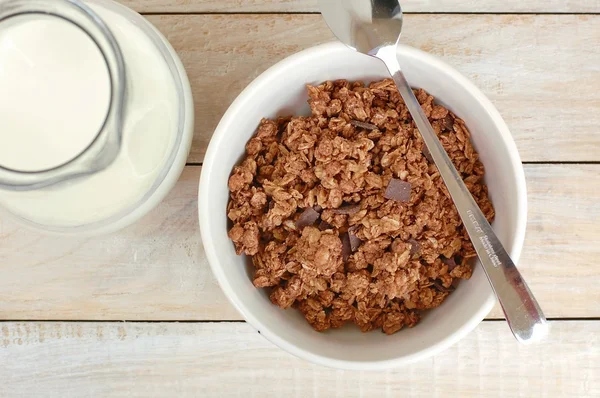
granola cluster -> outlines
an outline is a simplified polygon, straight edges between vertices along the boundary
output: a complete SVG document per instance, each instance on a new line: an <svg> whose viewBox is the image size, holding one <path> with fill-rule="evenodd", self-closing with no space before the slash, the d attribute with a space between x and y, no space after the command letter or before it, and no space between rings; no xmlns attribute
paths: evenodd
<svg viewBox="0 0 600 398"><path fill-rule="evenodd" d="M456 286L457 281L471 277L472 266L469 260L475 253L437 168L428 159L429 155L412 119L393 82L388 79L365 86L362 82L328 81L317 87L307 86L312 116L262 120L256 134L246 145L246 158L234 169L229 181L230 197L228 216L232 223L229 235L238 254L250 255L256 270L253 282L257 288L270 288L270 301L282 308L297 308L316 331L321 331L353 322L364 332L380 328L387 334L395 333L404 326L411 327L418 323L422 310L438 307ZM433 97L423 90L415 90L417 97L444 147L488 220L492 222L494 211L483 182L484 168L472 146L465 123L441 105L436 104Z"/></svg>

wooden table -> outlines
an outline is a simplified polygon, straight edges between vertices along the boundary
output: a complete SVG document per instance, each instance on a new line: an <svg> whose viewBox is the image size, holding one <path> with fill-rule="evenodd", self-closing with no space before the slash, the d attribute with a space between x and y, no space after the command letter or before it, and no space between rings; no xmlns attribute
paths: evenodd
<svg viewBox="0 0 600 398"><path fill-rule="evenodd" d="M529 223L520 267L551 322L551 335L542 345L521 346L513 339L498 307L464 340L431 359L399 369L376 373L339 371L306 363L273 346L242 320L223 295L209 269L200 241L196 212L197 186L205 149L218 120L243 87L273 63L301 49L333 39L318 13L315 0L122 0L127 5L145 14L168 37L187 67L196 100L196 133L189 163L174 191L157 209L135 225L119 233L95 239L60 239L30 233L6 220L0 220L0 397L158 396L329 397L547 396L600 397L600 178L600 0L407 0L404 42L439 56L474 81L493 101L509 125L525 165L529 199Z"/></svg>

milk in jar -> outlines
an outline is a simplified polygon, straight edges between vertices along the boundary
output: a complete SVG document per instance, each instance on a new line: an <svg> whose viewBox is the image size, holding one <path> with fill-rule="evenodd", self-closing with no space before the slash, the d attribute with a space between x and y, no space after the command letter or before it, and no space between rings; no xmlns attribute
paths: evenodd
<svg viewBox="0 0 600 398"><path fill-rule="evenodd" d="M181 63L172 48L160 33L138 14L109 0L89 0L79 3L84 13L93 13L112 36L123 62L120 72L107 63L108 50L100 48L90 31L69 19L69 13L58 8L57 15L34 12L20 13L0 20L0 167L18 181L20 175L43 175L53 170L67 170L70 164L83 157L106 125L108 112L117 115L110 100L122 90L123 98L119 122L112 129L119 129L119 142L114 160L100 170L72 175L52 184L34 189L3 185L0 173L0 206L30 227L62 233L110 232L132 222L157 204L174 184L184 165L190 146L193 127L193 108L189 84ZM34 0L39 7L56 1ZM113 76L121 72L122 80L116 83Z"/></svg>

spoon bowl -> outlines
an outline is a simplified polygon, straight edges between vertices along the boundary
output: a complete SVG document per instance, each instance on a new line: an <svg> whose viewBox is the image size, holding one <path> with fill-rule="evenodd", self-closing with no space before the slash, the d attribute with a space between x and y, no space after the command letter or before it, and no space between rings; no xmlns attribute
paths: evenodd
<svg viewBox="0 0 600 398"><path fill-rule="evenodd" d="M320 0L319 4L321 12L329 27L340 41L359 52L374 55L381 47L397 44L401 33L403 22L403 16L399 2L395 0L367 1L359 0Z"/></svg>

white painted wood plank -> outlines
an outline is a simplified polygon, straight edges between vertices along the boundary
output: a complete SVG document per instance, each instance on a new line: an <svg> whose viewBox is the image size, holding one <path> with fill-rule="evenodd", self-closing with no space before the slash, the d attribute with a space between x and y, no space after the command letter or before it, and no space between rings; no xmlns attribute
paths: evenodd
<svg viewBox="0 0 600 398"><path fill-rule="evenodd" d="M507 0L503 1L491 0L405 0L401 2L404 12L445 12L462 13L466 12L491 13L541 12L568 13L600 12L600 0ZM284 13L295 12L318 12L317 0L120 0L120 2L140 12L160 13L165 12L192 13L211 12L215 13L270 12Z"/></svg>
<svg viewBox="0 0 600 398"><path fill-rule="evenodd" d="M209 268L200 240L196 213L197 188L200 167L188 166L171 195L158 208L137 224L119 233L98 238L70 239L43 236L20 228L8 220L0 219L0 319L109 320L240 320L240 316L223 295ZM525 165L529 196L529 224L520 268L540 302L548 317L600 317L600 275L596 264L600 254L600 229L597 222L600 218L600 165ZM496 318L503 316L497 307L489 316Z"/></svg>
<svg viewBox="0 0 600 398"><path fill-rule="evenodd" d="M591 44L600 42L600 15L407 15L404 27L403 42L436 55L471 79L496 105L511 130L524 161L600 161L600 89L600 47ZM332 39L332 35L319 15L169 15L148 17L170 40L182 58L191 80L196 104L196 129L190 162L201 163L211 136L221 117L232 101L256 76L281 59L303 49Z"/></svg>
<svg viewBox="0 0 600 398"><path fill-rule="evenodd" d="M290 355L271 344L246 323L182 323L4 323L0 325L0 395L4 398L43 397L193 397L390 397L596 397L600 395L600 321L560 321L551 323L551 334L543 344L526 346L516 343L505 322L485 322L459 343L435 357L390 371L358 372L335 370L311 364Z"/></svg>
<svg viewBox="0 0 600 398"><path fill-rule="evenodd" d="M239 315L229 304L211 273L200 240L197 212L197 196L200 167L187 167L172 193L152 212L136 224L118 233L97 238L71 239L38 234L18 227L9 219L0 219L0 319L102 319L123 320L166 319L170 320L193 319L238 319Z"/></svg>

